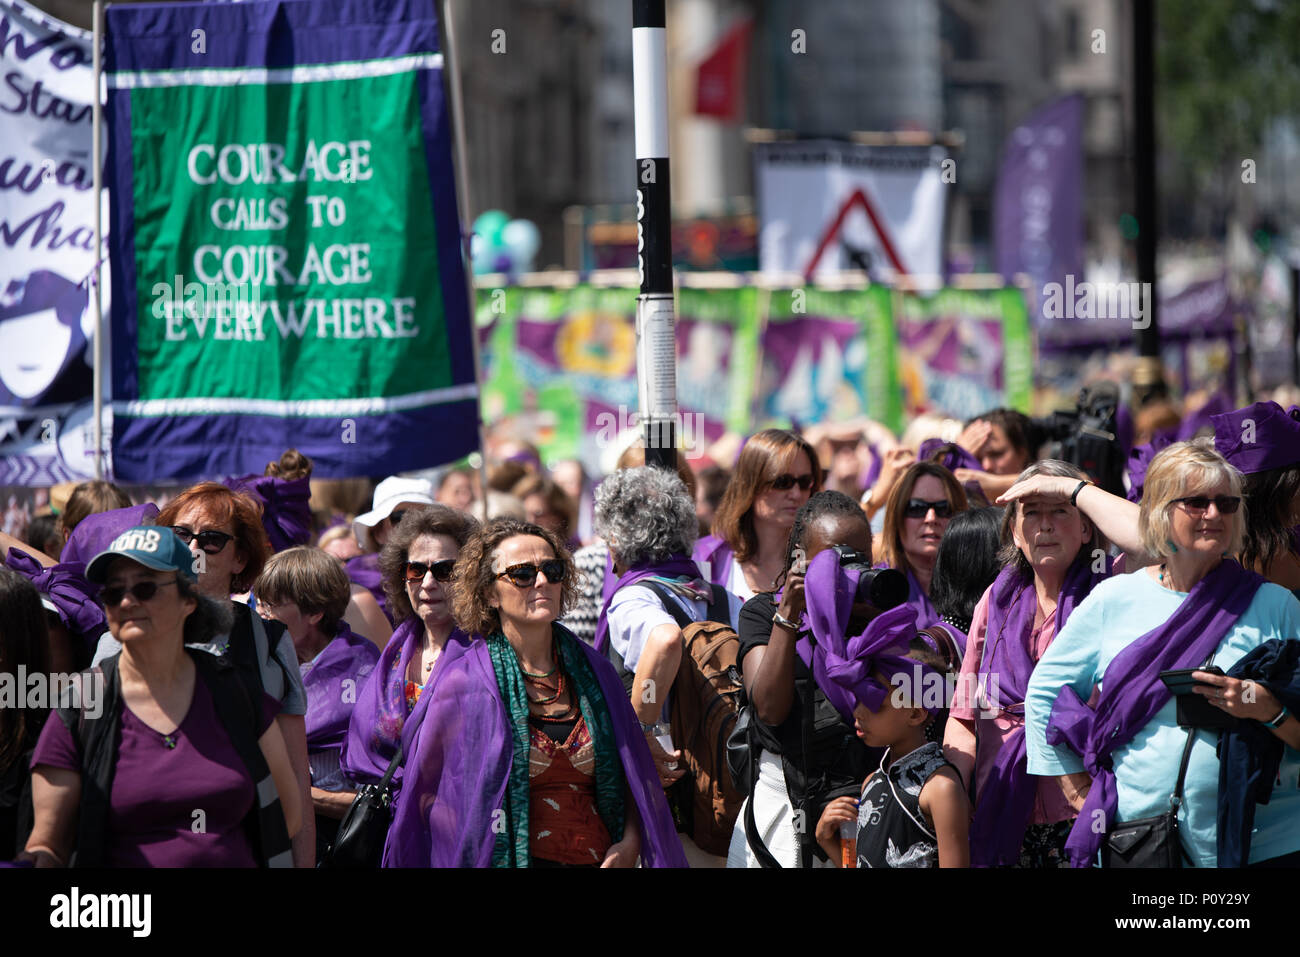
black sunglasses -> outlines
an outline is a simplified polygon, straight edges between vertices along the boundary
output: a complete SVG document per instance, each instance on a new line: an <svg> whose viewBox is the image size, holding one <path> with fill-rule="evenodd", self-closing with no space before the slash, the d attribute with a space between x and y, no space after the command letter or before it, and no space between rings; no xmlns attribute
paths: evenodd
<svg viewBox="0 0 1300 957"><path fill-rule="evenodd" d="M105 606L114 606L119 604L124 596L129 593L140 602L148 601L155 596L159 588L168 585L179 585L179 579L159 583L151 580L140 581L129 587L121 586L108 586L101 588L100 597Z"/></svg>
<svg viewBox="0 0 1300 957"><path fill-rule="evenodd" d="M919 499L910 499L904 507L904 517L909 518L924 518L929 510L933 509L937 518L949 518L953 513L951 503L946 500L930 501Z"/></svg>
<svg viewBox="0 0 1300 957"><path fill-rule="evenodd" d="M212 555L220 553L229 541L234 540L235 536L216 530L211 530L196 532L184 526L171 526L171 530L181 538L187 546L192 542L197 541L199 548L207 554Z"/></svg>
<svg viewBox="0 0 1300 957"><path fill-rule="evenodd" d="M552 584L562 583L567 576L567 569L565 563L558 559L551 559L538 564L530 563L523 563L511 566L494 577L498 579L507 578L515 585L519 587L531 587L535 583L539 570L544 573L548 582Z"/></svg>
<svg viewBox="0 0 1300 957"><path fill-rule="evenodd" d="M446 582L451 579L455 562L454 558L435 562L431 564L413 561L407 561L405 571L405 577L408 582L421 582L427 573L432 572L434 579L439 582Z"/></svg>
<svg viewBox="0 0 1300 957"><path fill-rule="evenodd" d="M789 473L784 473L766 482L773 490L784 491L789 490L796 485L803 491L809 490L814 482L814 476L809 473L798 476Z"/></svg>
<svg viewBox="0 0 1300 957"><path fill-rule="evenodd" d="M1203 513L1208 510L1210 503L1214 503L1219 513L1226 515L1235 514L1240 507L1242 500L1240 496L1190 496L1174 499L1173 502L1184 504L1189 512L1196 512Z"/></svg>

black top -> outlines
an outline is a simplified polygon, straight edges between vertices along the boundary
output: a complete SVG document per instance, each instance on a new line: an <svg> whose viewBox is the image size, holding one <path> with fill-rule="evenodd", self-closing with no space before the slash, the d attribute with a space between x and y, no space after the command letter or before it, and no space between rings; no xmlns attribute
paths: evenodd
<svg viewBox="0 0 1300 957"><path fill-rule="evenodd" d="M938 840L920 807L920 794L925 784L941 768L949 766L938 743L930 742L894 761L886 768L883 764L865 785L860 796L857 841L857 866L861 868L876 867L905 868L938 867Z"/></svg>
<svg viewBox="0 0 1300 957"><path fill-rule="evenodd" d="M818 687L809 670L796 651L794 663L795 697L786 719L775 727L766 725L754 714L754 725L763 748L782 756L787 786L793 806L797 807L804 791L804 768L813 782L811 798L815 801L817 814L832 799L843 794L856 794L863 779L878 763L882 750L867 748L858 738L851 724L846 724ZM745 657L752 648L768 645L772 630L772 618L776 608L772 593L759 593L744 604L739 615L739 662L743 674ZM810 755L805 763L803 744L803 723L810 700L812 713L809 731ZM817 820L809 809L811 824Z"/></svg>

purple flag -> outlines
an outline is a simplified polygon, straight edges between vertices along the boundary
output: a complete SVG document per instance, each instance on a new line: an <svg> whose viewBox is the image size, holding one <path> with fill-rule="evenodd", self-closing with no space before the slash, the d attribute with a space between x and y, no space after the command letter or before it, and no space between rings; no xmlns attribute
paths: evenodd
<svg viewBox="0 0 1300 957"><path fill-rule="evenodd" d="M1033 301L1031 315L1042 321L1043 287L1050 282L1063 282L1067 274L1082 278L1084 225L1082 214L1083 161L1082 134L1084 98L1075 94L1054 101L1039 109L1009 134L997 182L994 226L997 269L1009 282L1017 272L1030 276Z"/></svg>

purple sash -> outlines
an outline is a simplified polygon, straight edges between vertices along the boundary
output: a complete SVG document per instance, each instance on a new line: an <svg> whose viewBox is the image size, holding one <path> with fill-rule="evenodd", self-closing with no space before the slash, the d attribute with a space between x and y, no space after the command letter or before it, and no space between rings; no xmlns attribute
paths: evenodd
<svg viewBox="0 0 1300 957"><path fill-rule="evenodd" d="M701 571L695 562L681 555L672 556L662 562L643 565L628 569L618 580L613 582L611 549L603 591L603 602L592 647L601 655L606 654L609 628L608 613L613 596L622 588L652 577L677 578L685 576L697 580Z"/></svg>
<svg viewBox="0 0 1300 957"><path fill-rule="evenodd" d="M1100 810L1107 831L1117 825L1117 788L1111 755L1132 740L1168 702L1172 694L1159 678L1160 671L1201 667L1247 608L1265 579L1226 559L1195 585L1168 620L1126 646L1111 662L1102 678L1102 693L1095 709L1090 709L1070 685L1061 687L1046 728L1046 741L1053 746L1066 745L1079 754L1094 781L1065 847L1074 867L1092 867L1104 837L1093 825Z"/></svg>
<svg viewBox="0 0 1300 957"><path fill-rule="evenodd" d="M503 824L503 816L493 812L503 807L513 758L512 730L485 641L476 638L460 658L440 669L424 691L420 704L427 705L427 716L409 736L406 783L385 846L383 864L387 867L490 867L495 839ZM572 640L588 658L611 717L627 787L641 819L641 861L648 867L687 867L687 863L652 760L634 711L612 666L601 655L558 625L554 626L561 640Z"/></svg>
<svg viewBox="0 0 1300 957"><path fill-rule="evenodd" d="M1034 583L1024 581L1017 567L1005 567L991 587L985 644L979 671L980 688L988 687L989 675L995 676L999 711L1021 722L1003 739L990 773L977 797L971 832L972 867L1012 866L1019 861L1022 842L1032 814L1037 782L1027 772L1027 747L1022 709L1035 664L1029 644L1038 605ZM1092 573L1087 551L1082 550L1067 572L1058 600L1054 634L1059 634L1073 610L1112 569L1108 557L1104 573Z"/></svg>
<svg viewBox="0 0 1300 957"><path fill-rule="evenodd" d="M692 557L696 560L705 563L708 569L710 583L727 587L734 562L734 551L723 539L713 534L697 540Z"/></svg>
<svg viewBox="0 0 1300 957"><path fill-rule="evenodd" d="M346 622L341 622L335 638L329 642L313 664L301 664L300 669L308 703L305 719L308 750L312 752L341 748L346 739L353 710L361 688L380 656L380 651L373 643L354 634Z"/></svg>
<svg viewBox="0 0 1300 957"><path fill-rule="evenodd" d="M421 713L420 702L408 717L405 696L406 675L411 658L422 649L424 641L424 624L414 616L402 622L388 642L358 695L341 754L341 767L350 778L359 783L377 783L385 773L407 726ZM458 629L453 629L434 669L435 676L447 662L459 656L470 639ZM404 768L398 767L393 778L395 785L401 781Z"/></svg>

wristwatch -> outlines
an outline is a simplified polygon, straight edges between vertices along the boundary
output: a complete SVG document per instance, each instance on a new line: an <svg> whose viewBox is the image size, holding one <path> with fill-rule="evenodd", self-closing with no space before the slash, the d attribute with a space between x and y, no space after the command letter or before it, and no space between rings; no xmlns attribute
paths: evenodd
<svg viewBox="0 0 1300 957"><path fill-rule="evenodd" d="M772 619L773 624L797 633L799 630L799 625L781 615L778 611L774 611Z"/></svg>
<svg viewBox="0 0 1300 957"><path fill-rule="evenodd" d="M1273 719L1269 721L1262 721L1261 723L1268 728L1275 729L1279 728L1287 719L1290 715L1289 709L1284 704L1279 714Z"/></svg>

